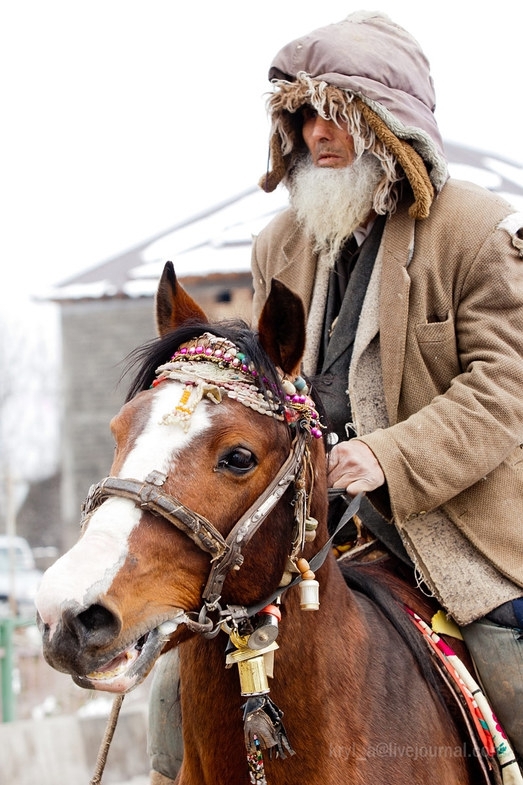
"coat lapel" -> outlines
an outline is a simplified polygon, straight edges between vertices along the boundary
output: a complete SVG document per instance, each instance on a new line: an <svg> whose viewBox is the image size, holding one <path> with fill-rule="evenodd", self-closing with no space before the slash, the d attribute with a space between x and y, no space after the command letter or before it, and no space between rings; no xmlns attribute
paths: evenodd
<svg viewBox="0 0 523 785"><path fill-rule="evenodd" d="M382 369L388 417L391 425L396 422L403 370L408 317L410 280L407 270L413 252L415 221L408 216L408 208L400 206L392 221L387 220L371 280L365 300L353 350L353 365L357 365L366 348L379 331L380 337ZM284 264L276 277L300 296L310 317L314 304L311 300L319 257L312 252L309 238L299 226L289 237L281 250ZM309 357L316 357L318 336L311 335L311 319L309 319L307 342L310 346ZM324 297L316 309L318 312L324 307ZM312 363L309 359L310 368L305 367L308 373L314 372ZM378 286L379 290L379 314L376 305ZM320 320L316 312L312 321Z"/></svg>
<svg viewBox="0 0 523 785"><path fill-rule="evenodd" d="M387 222L379 254L381 266L381 280L379 300L379 315L380 349L384 387L386 394L387 411L390 424L396 423L404 364L409 306L410 279L407 268L413 253L414 241L415 221L409 217L406 208L400 208L392 221Z"/></svg>
<svg viewBox="0 0 523 785"><path fill-rule="evenodd" d="M309 309L316 271L317 257L312 251L310 240L301 227L297 226L283 246L281 250L284 263L277 275L277 279L295 292L302 300L306 309Z"/></svg>

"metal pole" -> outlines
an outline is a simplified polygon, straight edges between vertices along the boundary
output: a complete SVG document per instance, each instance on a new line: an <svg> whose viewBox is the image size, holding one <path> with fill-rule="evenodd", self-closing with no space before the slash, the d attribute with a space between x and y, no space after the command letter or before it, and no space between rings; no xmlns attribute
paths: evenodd
<svg viewBox="0 0 523 785"><path fill-rule="evenodd" d="M8 537L9 582L8 580L9 594L9 608L12 617L16 616L17 612L16 593L16 574L15 551L14 541L16 534L16 510L14 489L15 485L9 464L5 468L6 486L6 533Z"/></svg>
<svg viewBox="0 0 523 785"><path fill-rule="evenodd" d="M7 618L0 621L0 673L2 704L2 722L9 722L15 720L15 700L13 688L12 677L14 662L14 655L13 634L14 624L12 619Z"/></svg>

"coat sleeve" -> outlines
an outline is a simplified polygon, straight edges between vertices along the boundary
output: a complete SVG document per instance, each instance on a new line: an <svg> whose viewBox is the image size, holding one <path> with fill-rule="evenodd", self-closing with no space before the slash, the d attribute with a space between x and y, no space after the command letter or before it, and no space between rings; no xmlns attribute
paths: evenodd
<svg viewBox="0 0 523 785"><path fill-rule="evenodd" d="M496 227L486 238L459 282L459 290L452 291L453 305L448 318L454 321L452 333L458 360L458 373L448 380L448 387L417 410L406 411L402 420L393 426L360 437L374 452L385 474L393 517L400 524L417 514L437 508L477 483L488 483L490 474L505 461L513 461L513 454L523 443L523 261L521 221L514 223L514 215Z"/></svg>

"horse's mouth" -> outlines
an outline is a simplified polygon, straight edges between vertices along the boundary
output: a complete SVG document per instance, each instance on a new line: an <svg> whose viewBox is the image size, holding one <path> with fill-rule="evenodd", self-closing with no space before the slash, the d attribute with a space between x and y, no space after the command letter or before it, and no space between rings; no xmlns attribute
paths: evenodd
<svg viewBox="0 0 523 785"><path fill-rule="evenodd" d="M169 637L186 618L184 613L180 612L175 617L146 633L133 643L93 671L83 675L73 675L73 680L81 687L116 693L124 693L133 689L144 680L150 671Z"/></svg>

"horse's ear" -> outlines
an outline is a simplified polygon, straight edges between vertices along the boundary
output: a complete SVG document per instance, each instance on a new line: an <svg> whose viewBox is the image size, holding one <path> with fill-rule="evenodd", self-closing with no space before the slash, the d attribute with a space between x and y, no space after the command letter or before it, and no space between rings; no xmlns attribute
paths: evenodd
<svg viewBox="0 0 523 785"><path fill-rule="evenodd" d="M260 316L258 327L260 343L272 360L278 366L290 377L297 376L300 372L300 366L305 346L305 310L301 299L286 286L282 283L273 279L270 292Z"/></svg>
<svg viewBox="0 0 523 785"><path fill-rule="evenodd" d="M203 311L183 288L177 280L173 264L170 260L165 265L157 290L155 303L156 327L159 336L163 336L171 332L189 320L203 322L208 322L207 317Z"/></svg>

